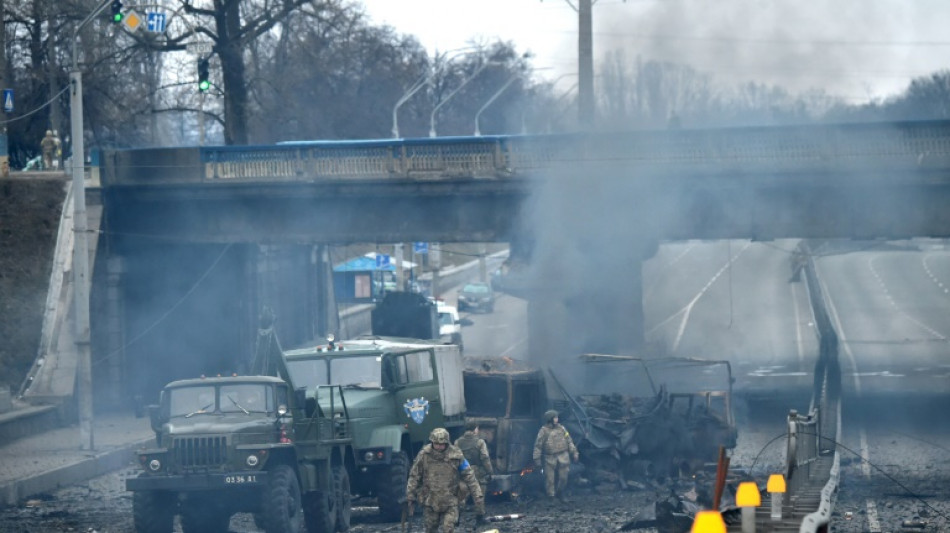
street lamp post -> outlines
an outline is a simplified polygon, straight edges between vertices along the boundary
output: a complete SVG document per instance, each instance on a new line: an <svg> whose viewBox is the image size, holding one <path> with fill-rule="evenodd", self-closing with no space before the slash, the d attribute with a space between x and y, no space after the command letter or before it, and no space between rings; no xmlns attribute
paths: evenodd
<svg viewBox="0 0 950 533"><path fill-rule="evenodd" d="M467 78L457 87L452 91L441 101L434 107L430 115L430 126L429 137L437 137L435 126L435 117L439 109L460 91L464 87L475 78L490 65L497 65L504 64L494 61L489 61L482 64L472 75Z"/></svg>
<svg viewBox="0 0 950 533"><path fill-rule="evenodd" d="M440 72L442 67L439 61L446 62L464 53L479 49L478 47L463 47L443 53L440 58L437 54L435 60L435 66L433 72L426 72L420 79L414 83L406 93L398 100L393 109L392 116L393 125L391 131L394 138L399 138L398 119L398 109L415 94L424 87Z"/></svg>
<svg viewBox="0 0 950 533"><path fill-rule="evenodd" d="M510 77L504 85L495 93L486 102L477 112L475 116L475 125L474 136L481 136L479 124L480 116L484 110L492 104L513 82L523 76L521 73L516 73Z"/></svg>
<svg viewBox="0 0 950 533"><path fill-rule="evenodd" d="M398 109L417 92L428 83L432 76L433 75L428 72L423 76L398 100L393 109L392 114L392 132L393 138L399 138L398 119Z"/></svg>
<svg viewBox="0 0 950 533"><path fill-rule="evenodd" d="M71 158L74 239L73 250L73 294L75 321L75 342L77 350L78 384L77 394L80 437L80 449L94 450L91 352L90 341L89 296L87 223L85 199L85 188L82 89L82 74L78 62L78 44L80 31L110 4L112 0L104 0L78 26L73 34L72 63L70 74L70 97L72 150Z"/></svg>

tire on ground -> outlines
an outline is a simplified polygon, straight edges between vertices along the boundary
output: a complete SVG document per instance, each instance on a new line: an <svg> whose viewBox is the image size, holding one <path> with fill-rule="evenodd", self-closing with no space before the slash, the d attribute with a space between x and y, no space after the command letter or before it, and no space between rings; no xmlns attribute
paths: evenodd
<svg viewBox="0 0 950 533"><path fill-rule="evenodd" d="M376 493L381 517L390 521L394 521L400 518L403 505L406 499L406 489L408 477L408 459L405 450L393 453L388 470L381 471L377 482Z"/></svg>
<svg viewBox="0 0 950 533"><path fill-rule="evenodd" d="M279 465L270 472L268 483L263 496L262 511L264 525L266 533L280 533L300 530L303 518L301 491L295 473L291 468L285 465Z"/></svg>
<svg viewBox="0 0 950 533"><path fill-rule="evenodd" d="M135 529L138 533L172 533L174 524L174 517L177 511L177 493L162 491L136 491L133 495L133 518Z"/></svg>
<svg viewBox="0 0 950 533"><path fill-rule="evenodd" d="M336 531L342 533L346 532L350 529L352 506L352 498L350 492L351 488L348 473L346 469L343 465L338 465L333 468L334 482L334 488L338 498L336 518Z"/></svg>
<svg viewBox="0 0 950 533"><path fill-rule="evenodd" d="M336 530L337 511L335 508L334 498L323 491L313 491L304 495L303 504L305 524L307 533L330 533Z"/></svg>

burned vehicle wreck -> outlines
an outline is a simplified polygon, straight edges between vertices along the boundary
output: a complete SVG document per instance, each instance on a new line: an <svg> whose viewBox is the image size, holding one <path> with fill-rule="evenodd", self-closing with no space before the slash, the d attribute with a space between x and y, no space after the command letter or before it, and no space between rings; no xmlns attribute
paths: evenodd
<svg viewBox="0 0 950 533"><path fill-rule="evenodd" d="M492 460L495 473L488 488L490 494L516 494L529 479L540 488L540 476L531 476L533 446L544 412L549 404L545 388L544 374L540 371L508 358L465 358L466 367L463 373L466 405L466 420L475 420L479 426L479 436L485 440Z"/></svg>
<svg viewBox="0 0 950 533"><path fill-rule="evenodd" d="M657 481L691 475L715 462L721 448L730 449L736 445L737 432L732 407L731 368L728 362L681 358L642 359L628 356L585 355L580 358L579 384L569 391L552 369L544 371L507 358L465 358L466 366L464 373L466 419L478 421L480 435L487 443L495 472L489 487L489 493L517 495L542 489L540 472L534 472L532 457L534 443L545 411L551 407L559 411L561 423L567 427L581 452L581 464L572 466L571 482L591 486L607 486L629 490L642 489Z"/></svg>
<svg viewBox="0 0 950 533"><path fill-rule="evenodd" d="M732 449L736 446L737 433L732 403L732 378L730 362L683 358L640 359L633 356L582 355L585 387L574 394L562 388L552 372L564 398L553 403L562 411L561 420L579 442L588 481L593 484L616 484L622 489L636 489L652 483L682 476L690 477L715 463L721 449ZM588 394L585 390L598 390L598 394Z"/></svg>

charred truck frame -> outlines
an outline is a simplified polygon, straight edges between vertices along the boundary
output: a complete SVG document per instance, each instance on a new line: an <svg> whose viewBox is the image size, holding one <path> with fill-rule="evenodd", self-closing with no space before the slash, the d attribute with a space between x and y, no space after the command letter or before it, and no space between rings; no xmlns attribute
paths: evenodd
<svg viewBox="0 0 950 533"><path fill-rule="evenodd" d="M480 435L488 445L495 472L488 492L514 494L541 488L540 476L533 471L532 458L533 446L545 410L553 407L561 413L561 423L568 427L575 442L582 451L583 477L592 482L615 482L625 489L630 481L655 479L695 470L716 459L720 448L734 448L737 435L732 406L732 378L730 362L680 358L642 359L635 357L587 354L581 357L577 374L580 378L573 395L549 368L547 376L541 371L506 358L466 359L465 381L466 419L478 421ZM548 396L549 385L555 392L552 398ZM597 394L584 394L590 390L601 391Z"/></svg>

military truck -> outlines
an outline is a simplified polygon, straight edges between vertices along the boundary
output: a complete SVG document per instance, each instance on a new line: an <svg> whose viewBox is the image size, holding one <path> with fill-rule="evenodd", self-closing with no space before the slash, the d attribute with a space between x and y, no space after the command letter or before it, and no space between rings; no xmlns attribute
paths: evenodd
<svg viewBox="0 0 950 533"><path fill-rule="evenodd" d="M353 495L376 497L382 518L398 520L405 500L409 461L427 441L429 433L436 427L445 427L457 434L463 425L465 409L462 375L463 362L458 346L441 344L438 340L424 340L371 336L336 343L331 337L326 344L285 351L283 355L292 383L306 389L306 401L328 416L337 417L347 413L352 442L346 444L345 462ZM341 389L343 402L337 401L331 391Z"/></svg>
<svg viewBox="0 0 950 533"><path fill-rule="evenodd" d="M303 392L295 393L287 381L277 377L257 375L185 379L166 384L160 396L160 404L149 409L157 447L138 452L142 473L126 480L126 489L133 492L134 526L139 533L172 533L175 514L180 516L183 533L227 532L231 515L238 512L254 513L257 524L268 533L297 532L303 523L309 533L344 531L349 529L351 503L348 473L344 465L344 454L350 443L346 410L307 407ZM343 405L341 388L324 387L320 393L330 404Z"/></svg>

